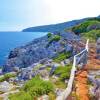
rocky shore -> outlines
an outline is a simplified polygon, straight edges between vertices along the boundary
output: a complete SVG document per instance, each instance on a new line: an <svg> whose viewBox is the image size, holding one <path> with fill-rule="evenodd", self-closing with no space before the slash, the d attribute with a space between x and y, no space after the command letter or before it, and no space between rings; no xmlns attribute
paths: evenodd
<svg viewBox="0 0 100 100"><path fill-rule="evenodd" d="M52 39L56 37L54 36L58 36L61 38L58 40L52 40L51 44L50 42L50 38L47 37L49 36L46 36L36 39L24 46L23 46L16 48L10 52L9 57L8 55L8 59L7 61L3 67L3 72L9 72L13 71L17 68L23 68L31 66L35 63L37 63L41 60L46 58L47 59L52 59L57 57L60 53L67 52L71 52L71 55L69 56L72 56L78 51L82 50L82 44L80 43L81 41L79 37L80 36L78 36L71 32L64 32L60 33L56 33L56 35L54 34L52 34Z"/></svg>

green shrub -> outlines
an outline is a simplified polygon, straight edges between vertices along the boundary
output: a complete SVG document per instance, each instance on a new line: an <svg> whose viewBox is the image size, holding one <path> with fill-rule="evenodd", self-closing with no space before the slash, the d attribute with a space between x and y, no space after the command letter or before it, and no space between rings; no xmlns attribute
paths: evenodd
<svg viewBox="0 0 100 100"><path fill-rule="evenodd" d="M17 75L10 73L8 73L4 75L5 80L6 80L12 77L15 77Z"/></svg>
<svg viewBox="0 0 100 100"><path fill-rule="evenodd" d="M61 80L69 79L70 75L70 73L62 73L60 77L60 81Z"/></svg>
<svg viewBox="0 0 100 100"><path fill-rule="evenodd" d="M72 67L71 66L67 66L65 67L59 66L54 72L54 74L61 76L60 77L59 76L60 80L64 81L65 79L69 79L70 75L70 72Z"/></svg>
<svg viewBox="0 0 100 100"><path fill-rule="evenodd" d="M47 95L49 96L49 100L56 100L56 96L55 93L51 92Z"/></svg>
<svg viewBox="0 0 100 100"><path fill-rule="evenodd" d="M29 92L33 98L35 96L36 97L40 96L44 94L48 94L50 91L54 91L51 89L53 88L51 84L52 83L47 82L49 83L46 82L44 82L39 85L41 86L35 86L31 88L30 88Z"/></svg>
<svg viewBox="0 0 100 100"><path fill-rule="evenodd" d="M9 78L17 76L15 74L11 73L6 73L8 74L4 74L1 78L0 76L0 82L2 82L9 79Z"/></svg>
<svg viewBox="0 0 100 100"><path fill-rule="evenodd" d="M56 42L60 40L61 36L57 35L51 35L53 36L49 37L48 41L49 41L47 45L46 44L46 48L49 47L52 42L56 41Z"/></svg>
<svg viewBox="0 0 100 100"><path fill-rule="evenodd" d="M49 33L47 35L49 39L52 35L52 33Z"/></svg>
<svg viewBox="0 0 100 100"><path fill-rule="evenodd" d="M21 92L13 94L10 94L9 97L10 100L33 100L33 99L29 93L22 91Z"/></svg>
<svg viewBox="0 0 100 100"><path fill-rule="evenodd" d="M54 84L55 88L59 88L64 89L66 88L66 86L65 82L59 79L60 80L57 80Z"/></svg>
<svg viewBox="0 0 100 100"><path fill-rule="evenodd" d="M3 82L5 79L3 75L1 78L0 76L0 82Z"/></svg>
<svg viewBox="0 0 100 100"><path fill-rule="evenodd" d="M51 71L51 67L46 67L46 69L49 73Z"/></svg>
<svg viewBox="0 0 100 100"><path fill-rule="evenodd" d="M61 37L58 35L54 35L49 41L49 43L52 43L54 41L59 41Z"/></svg>
<svg viewBox="0 0 100 100"><path fill-rule="evenodd" d="M82 32L87 32L94 29L94 28L89 30L88 28L88 30L86 29L90 26L96 25L100 25L100 22L95 20L88 20L72 28L72 31L76 33L77 34L84 33Z"/></svg>
<svg viewBox="0 0 100 100"><path fill-rule="evenodd" d="M100 36L100 30L93 30L85 33L83 33L80 35L86 39L90 39L90 41L96 41L98 37L99 39Z"/></svg>
<svg viewBox="0 0 100 100"><path fill-rule="evenodd" d="M55 35L53 38L53 41L59 41L60 40L60 36L59 35Z"/></svg>
<svg viewBox="0 0 100 100"><path fill-rule="evenodd" d="M63 52L65 53L60 53L57 57L53 59L54 61L59 63L60 62L70 57L71 56L71 52Z"/></svg>
<svg viewBox="0 0 100 100"><path fill-rule="evenodd" d="M39 78L40 77L36 77L34 78L31 80L30 80L27 82L26 83L23 88L24 89L21 89L25 91L30 93L28 94L31 94L32 97L37 96L38 96L49 93L49 92L53 91L54 88L53 87L52 83L48 81L44 81Z"/></svg>
<svg viewBox="0 0 100 100"><path fill-rule="evenodd" d="M41 80L38 76L34 78L32 78L32 80L27 81L19 93L13 94L9 96L9 99L12 100L34 100L34 98L36 98L44 94L48 94L49 92L53 92L54 88L52 83L48 81L45 81ZM19 98L16 98L17 97Z"/></svg>
<svg viewBox="0 0 100 100"><path fill-rule="evenodd" d="M96 24L89 25L87 28L87 32L91 31L92 30L99 30L100 28L100 23L96 23Z"/></svg>

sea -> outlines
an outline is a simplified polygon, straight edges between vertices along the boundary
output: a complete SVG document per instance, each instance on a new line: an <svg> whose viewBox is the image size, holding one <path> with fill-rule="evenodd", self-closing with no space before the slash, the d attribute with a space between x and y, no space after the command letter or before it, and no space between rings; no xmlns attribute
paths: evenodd
<svg viewBox="0 0 100 100"><path fill-rule="evenodd" d="M2 64L3 66L6 61L10 51L17 47L27 44L29 42L30 42L35 39L43 36L47 34L47 32L0 32L0 67L2 67Z"/></svg>

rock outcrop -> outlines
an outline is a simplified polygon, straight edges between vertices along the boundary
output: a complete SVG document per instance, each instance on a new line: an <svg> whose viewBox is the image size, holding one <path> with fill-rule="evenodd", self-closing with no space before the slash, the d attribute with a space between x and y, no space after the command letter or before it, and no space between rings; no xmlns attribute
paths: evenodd
<svg viewBox="0 0 100 100"><path fill-rule="evenodd" d="M33 64L38 62L43 59L48 58L46 59L50 58L49 59L55 58L59 53L65 52L69 52L68 51L72 52L72 56L77 51L75 47L80 47L79 43L80 39L78 36L71 32L63 32L60 34L60 38L61 37L59 41L53 41L51 44L49 41L48 36L46 36L36 39L29 43L24 46L19 47L14 49L14 50L11 51L9 55L6 63L3 68L4 73L5 72L8 72L13 71L15 67L22 68L24 68L32 65ZM49 47L48 45L49 43Z"/></svg>

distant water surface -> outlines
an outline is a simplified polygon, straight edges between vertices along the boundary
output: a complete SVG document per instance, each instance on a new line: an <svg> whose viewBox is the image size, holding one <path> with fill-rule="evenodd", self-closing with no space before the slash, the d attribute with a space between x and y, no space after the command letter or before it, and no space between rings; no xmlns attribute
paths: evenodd
<svg viewBox="0 0 100 100"><path fill-rule="evenodd" d="M2 66L6 60L8 53L9 55L10 50L12 50L12 49L22 45L24 45L29 42L33 40L34 39L41 37L47 34L46 32L0 32L0 66Z"/></svg>

